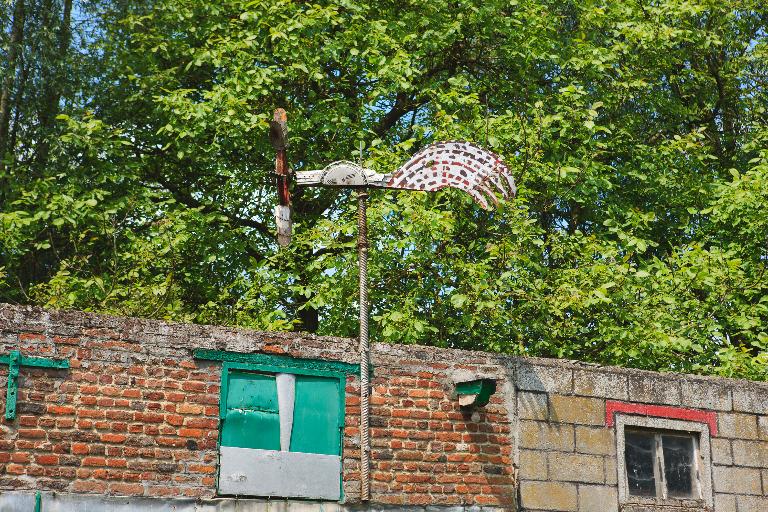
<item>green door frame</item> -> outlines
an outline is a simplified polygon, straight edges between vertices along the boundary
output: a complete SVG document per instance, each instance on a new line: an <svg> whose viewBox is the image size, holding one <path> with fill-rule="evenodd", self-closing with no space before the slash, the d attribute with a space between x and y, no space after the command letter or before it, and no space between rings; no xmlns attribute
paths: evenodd
<svg viewBox="0 0 768 512"><path fill-rule="evenodd" d="M226 414L226 400L228 389L228 380L230 370L259 372L266 373L288 373L300 375L309 375L339 379L339 414L338 421L340 441L339 446L339 456L343 462L343 431L345 427L346 381L348 375L360 375L360 366L356 364L334 361L311 359L302 359L278 355L258 353L242 353L202 349L195 349L194 354L195 359L222 362L220 379L219 428L216 452L220 453L221 439L223 428L223 421ZM343 463L342 472L339 476L341 501L343 501ZM218 491L218 481L219 475L217 470L216 486Z"/></svg>

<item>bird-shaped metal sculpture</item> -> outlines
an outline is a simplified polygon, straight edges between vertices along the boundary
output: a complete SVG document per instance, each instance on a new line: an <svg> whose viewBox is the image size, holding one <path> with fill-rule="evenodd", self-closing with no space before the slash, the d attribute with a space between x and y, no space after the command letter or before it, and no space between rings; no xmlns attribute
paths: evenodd
<svg viewBox="0 0 768 512"><path fill-rule="evenodd" d="M380 188L422 191L435 191L449 187L466 191L483 209L489 209L489 203L498 204L497 194L506 200L516 195L516 186L508 169L499 156L469 142L457 141L432 143L418 152L393 173L381 174L349 161L334 162L319 170L302 171L295 174L297 185L355 188ZM289 178L291 174L286 161L287 133L286 112L282 109L277 109L270 124L270 141L277 152L276 167L279 203L275 210L279 244L283 246L290 244L291 231Z"/></svg>

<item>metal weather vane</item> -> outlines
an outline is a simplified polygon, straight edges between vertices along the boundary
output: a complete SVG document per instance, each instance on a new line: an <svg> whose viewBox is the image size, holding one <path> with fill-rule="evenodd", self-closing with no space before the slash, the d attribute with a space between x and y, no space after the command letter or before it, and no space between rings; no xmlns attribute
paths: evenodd
<svg viewBox="0 0 768 512"><path fill-rule="evenodd" d="M481 207L489 209L488 201L498 204L497 193L505 199L513 197L516 191L515 184L506 167L498 156L468 142L456 141L436 143L426 147L417 153L393 173L381 174L349 161L340 161L330 164L321 170L303 171L296 174L296 185L311 186L365 187L421 191L436 191L448 187L460 189L470 194Z"/></svg>
<svg viewBox="0 0 768 512"><path fill-rule="evenodd" d="M368 319L367 257L368 253L366 200L368 188L380 188L431 192L450 187L465 191L484 209L490 209L490 204L498 205L497 194L506 200L515 197L516 187L510 172L499 156L469 142L450 141L431 144L418 152L394 172L382 174L350 161L336 161L319 170L302 171L295 173L296 186L312 186L353 188L358 190L358 243L359 289L359 335L361 394L361 500L370 500L370 483L369 397L370 393ZM284 109L276 109L270 125L270 141L276 151L275 172L277 176L278 204L275 208L278 242L283 247L290 243L292 230L290 184L291 172L287 162L287 116Z"/></svg>

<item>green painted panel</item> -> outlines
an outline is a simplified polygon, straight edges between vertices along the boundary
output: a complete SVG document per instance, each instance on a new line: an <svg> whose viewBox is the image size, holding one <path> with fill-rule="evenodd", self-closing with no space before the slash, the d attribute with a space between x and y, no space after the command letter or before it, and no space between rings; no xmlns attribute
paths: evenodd
<svg viewBox="0 0 768 512"><path fill-rule="evenodd" d="M492 379L479 379L479 380L457 383L456 386L456 391L458 395L478 395L473 405L478 406L485 406L489 401L490 397L496 390L496 381Z"/></svg>
<svg viewBox="0 0 768 512"><path fill-rule="evenodd" d="M279 450L279 421L276 384L274 375L250 372L229 371L226 401L226 410L223 423L221 437L221 444L227 446L261 449Z"/></svg>
<svg viewBox="0 0 768 512"><path fill-rule="evenodd" d="M295 399L293 428L291 438L290 451L295 452L335 455L340 455L340 416L340 379L297 374L295 386Z"/></svg>
<svg viewBox="0 0 768 512"><path fill-rule="evenodd" d="M287 356L259 353L242 353L203 349L195 349L194 354L195 359L218 361L248 365L267 371L297 373L322 373L331 374L335 373L346 374L359 374L359 365L337 361L333 361L310 359L299 359ZM369 373L374 374L372 365Z"/></svg>

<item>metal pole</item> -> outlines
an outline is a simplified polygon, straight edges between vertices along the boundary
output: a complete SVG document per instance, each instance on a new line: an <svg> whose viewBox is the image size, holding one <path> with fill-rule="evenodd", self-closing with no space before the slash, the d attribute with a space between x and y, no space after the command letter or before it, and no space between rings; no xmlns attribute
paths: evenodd
<svg viewBox="0 0 768 512"><path fill-rule="evenodd" d="M368 247L366 202L368 195L367 190L362 189L358 191L358 245L359 281L359 341L360 363L360 386L361 408L360 431L361 463L361 501L370 501L370 457L369 418L369 396L370 392L369 371L369 347L368 324L369 316L367 270Z"/></svg>

